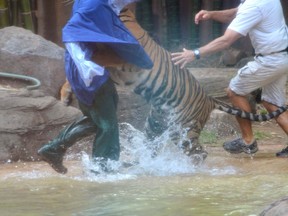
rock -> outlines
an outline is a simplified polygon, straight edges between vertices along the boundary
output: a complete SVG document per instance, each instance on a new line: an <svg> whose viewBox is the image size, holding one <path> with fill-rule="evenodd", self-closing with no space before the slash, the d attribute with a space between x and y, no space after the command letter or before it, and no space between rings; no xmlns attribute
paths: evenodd
<svg viewBox="0 0 288 216"><path fill-rule="evenodd" d="M287 216L288 214L288 197L285 197L281 199L274 202L268 206L261 212L259 216Z"/></svg>
<svg viewBox="0 0 288 216"><path fill-rule="evenodd" d="M39 90L29 91L25 90L9 91L2 90L0 94L0 143L0 161L2 162L23 160L21 161L32 161L38 159L37 151L41 145L47 142L57 135L63 126L71 122L76 118L81 115L81 112L77 109L73 107L67 107L61 102L50 96L46 96L37 92Z"/></svg>
<svg viewBox="0 0 288 216"><path fill-rule="evenodd" d="M234 135L240 133L240 129L234 115L231 115L219 110L213 110L204 128L204 130L211 131L209 132L214 132L217 136L222 137Z"/></svg>
<svg viewBox="0 0 288 216"><path fill-rule="evenodd" d="M51 42L46 40L40 36L22 28L16 27L7 27L0 30L0 66L1 70L0 72L13 73L35 77L41 81L41 90L47 95L58 97L60 87L61 87L65 80L64 61L64 49Z"/></svg>
<svg viewBox="0 0 288 216"><path fill-rule="evenodd" d="M143 131L145 122L147 117L150 110L150 105L140 96L128 90L118 87L117 88L117 89L119 97L118 112L117 111L118 117L118 121L121 122L126 122L132 125L137 129Z"/></svg>
<svg viewBox="0 0 288 216"><path fill-rule="evenodd" d="M9 80L9 82L2 78L0 84L11 84L13 88L1 88L0 101L0 161L2 162L23 160L21 161L29 161L38 159L36 152L41 145L54 138L64 126L75 120L78 116L82 115L78 108L72 107L67 107L58 100L59 94L59 90L65 81L64 60L64 49L49 41L48 41L26 29L15 27L0 28L0 64L1 72L12 73L29 76L33 77L41 81L41 88L31 91L24 88L14 80Z"/></svg>
<svg viewBox="0 0 288 216"><path fill-rule="evenodd" d="M247 63L254 60L254 56L250 56L250 57L243 58L240 60L239 61L235 66L236 68L240 68L244 67Z"/></svg>
<svg viewBox="0 0 288 216"><path fill-rule="evenodd" d="M223 52L222 57L221 55L221 60L225 66L235 66L242 58L246 57L245 53L242 51L238 49L231 48L224 51Z"/></svg>

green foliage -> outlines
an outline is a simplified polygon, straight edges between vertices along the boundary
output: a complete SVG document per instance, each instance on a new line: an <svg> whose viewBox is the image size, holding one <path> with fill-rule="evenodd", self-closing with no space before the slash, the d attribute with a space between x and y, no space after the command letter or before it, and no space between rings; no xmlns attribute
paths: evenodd
<svg viewBox="0 0 288 216"><path fill-rule="evenodd" d="M210 144L214 143L214 145L217 141L217 136L215 132L207 131L208 130L203 130L200 135L199 140L200 143L203 144Z"/></svg>
<svg viewBox="0 0 288 216"><path fill-rule="evenodd" d="M271 138L272 136L273 135L266 133L268 132L258 131L254 131L254 136L256 140L259 140L267 138Z"/></svg>
<svg viewBox="0 0 288 216"><path fill-rule="evenodd" d="M35 32L35 27L33 21L33 17L31 4L30 0L20 0L20 12L21 16L22 24L23 27L32 31Z"/></svg>
<svg viewBox="0 0 288 216"><path fill-rule="evenodd" d="M10 25L9 18L8 2L7 0L0 0L0 28L2 28Z"/></svg>
<svg viewBox="0 0 288 216"><path fill-rule="evenodd" d="M259 114L268 114L268 111L265 109L261 109L257 112L259 112Z"/></svg>
<svg viewBox="0 0 288 216"><path fill-rule="evenodd" d="M33 5L35 5L35 0L0 0L0 28L6 27L11 25L18 26L28 29L34 32L36 31L36 19L33 10Z"/></svg>

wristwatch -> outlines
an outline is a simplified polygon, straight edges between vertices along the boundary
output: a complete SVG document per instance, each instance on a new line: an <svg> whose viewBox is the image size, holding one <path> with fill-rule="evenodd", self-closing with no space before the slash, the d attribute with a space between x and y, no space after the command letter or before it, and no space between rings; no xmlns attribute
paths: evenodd
<svg viewBox="0 0 288 216"><path fill-rule="evenodd" d="M197 60L200 59L200 51L198 49L194 49L196 50L193 50L194 55Z"/></svg>

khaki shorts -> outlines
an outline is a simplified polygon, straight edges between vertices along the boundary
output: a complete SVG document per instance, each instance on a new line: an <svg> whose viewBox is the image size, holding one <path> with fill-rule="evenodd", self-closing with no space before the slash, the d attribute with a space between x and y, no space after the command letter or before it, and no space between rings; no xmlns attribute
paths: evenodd
<svg viewBox="0 0 288 216"><path fill-rule="evenodd" d="M259 88L262 88L262 97L261 99L274 105L279 106L284 106L286 103L286 85L288 70L288 54L284 52L278 53L267 56L258 56L254 58L254 61L249 62L242 68L238 70L238 74L230 81L229 88L237 94L242 96L246 95Z"/></svg>

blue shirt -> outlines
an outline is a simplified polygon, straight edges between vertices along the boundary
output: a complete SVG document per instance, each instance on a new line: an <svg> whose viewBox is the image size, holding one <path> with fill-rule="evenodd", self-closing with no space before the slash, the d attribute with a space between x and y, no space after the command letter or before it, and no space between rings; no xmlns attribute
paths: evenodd
<svg viewBox="0 0 288 216"><path fill-rule="evenodd" d="M72 16L63 29L63 34L62 38L64 43L69 42L84 42L84 46L89 46L93 47L93 43L104 43L110 47L123 59L129 63L145 69L149 69L153 67L153 63L142 47L135 38L123 24L116 14L109 5L107 0L75 0L73 7L73 11ZM85 104L90 105L93 103L94 98L94 94L100 87L108 79L109 75L108 71L106 70L103 76L95 76L90 86L87 88L78 73L77 68L68 52L65 53L65 66L66 76L78 100Z"/></svg>

